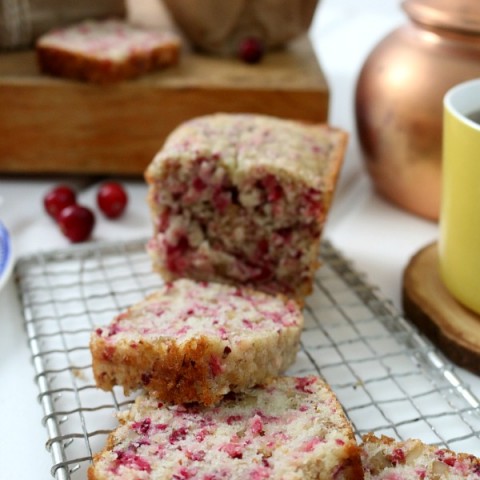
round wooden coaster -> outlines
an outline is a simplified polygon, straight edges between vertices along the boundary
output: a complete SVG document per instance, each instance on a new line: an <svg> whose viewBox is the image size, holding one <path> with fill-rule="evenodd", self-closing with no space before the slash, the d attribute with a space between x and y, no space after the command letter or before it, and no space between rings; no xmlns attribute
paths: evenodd
<svg viewBox="0 0 480 480"><path fill-rule="evenodd" d="M403 281L403 306L406 316L428 337L455 363L475 373L480 375L480 316L461 305L448 291L441 280L439 271L437 243L433 243L425 247L413 256L404 272Z"/></svg>

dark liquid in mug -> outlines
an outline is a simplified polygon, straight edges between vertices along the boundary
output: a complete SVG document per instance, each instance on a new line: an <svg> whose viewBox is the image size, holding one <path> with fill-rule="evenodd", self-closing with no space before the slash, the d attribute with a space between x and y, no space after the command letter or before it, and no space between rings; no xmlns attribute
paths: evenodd
<svg viewBox="0 0 480 480"><path fill-rule="evenodd" d="M480 110L477 110L466 115L467 118L473 121L478 124L480 124Z"/></svg>

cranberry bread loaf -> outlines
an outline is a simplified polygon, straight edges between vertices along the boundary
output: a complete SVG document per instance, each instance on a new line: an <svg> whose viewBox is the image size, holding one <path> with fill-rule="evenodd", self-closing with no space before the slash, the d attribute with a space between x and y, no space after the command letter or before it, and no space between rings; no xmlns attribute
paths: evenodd
<svg viewBox="0 0 480 480"><path fill-rule="evenodd" d="M362 452L362 458L365 480L480 480L480 460L472 455L464 454L457 454L449 450L427 445L416 439L411 439L404 441L397 441L385 436L378 438L371 433L363 437Z"/></svg>
<svg viewBox="0 0 480 480"><path fill-rule="evenodd" d="M149 199L155 232L147 245L154 267L166 280L181 277L248 285L269 292L279 292L301 300L310 293L314 274L317 268L321 234L331 202L344 154L346 133L325 125L311 125L267 116L248 114L214 114L194 119L179 126L169 137L146 171L145 176L149 186Z"/></svg>
<svg viewBox="0 0 480 480"><path fill-rule="evenodd" d="M280 377L265 386L226 396L218 406L202 407L196 404L174 406L165 404L150 396L140 395L130 410L119 414L120 426L110 434L106 448L95 456L89 471L89 480L124 479L143 479L254 480L270 479L295 480L361 480L363 476L359 453L351 427L336 398L327 385L316 377Z"/></svg>
<svg viewBox="0 0 480 480"><path fill-rule="evenodd" d="M265 381L288 368L296 358L303 321L302 312L293 300L228 285L193 281L188 279L180 279L166 285L160 290L116 317L107 328L99 328L92 334L90 344L95 379L98 387L110 391L115 384L122 385L126 392L142 387L151 392L161 400L175 403L194 402L212 404L230 391L238 391Z"/></svg>
<svg viewBox="0 0 480 480"><path fill-rule="evenodd" d="M40 70L51 75L104 84L133 78L154 70L177 64L181 46L179 38L172 33L138 28L124 21L112 19L110 20L87 20L74 25L54 30L41 36L36 42L36 51Z"/></svg>

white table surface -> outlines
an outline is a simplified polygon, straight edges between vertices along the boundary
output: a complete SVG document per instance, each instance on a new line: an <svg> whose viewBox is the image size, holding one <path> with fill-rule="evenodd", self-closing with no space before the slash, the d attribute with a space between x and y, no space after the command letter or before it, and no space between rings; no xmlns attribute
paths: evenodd
<svg viewBox="0 0 480 480"><path fill-rule="evenodd" d="M402 273L409 259L418 249L437 238L439 228L436 224L403 211L378 196L373 189L362 162L355 131L353 100L356 78L367 55L378 41L398 25L407 21L398 0L322 0L311 30L311 37L331 89L330 123L344 128L352 133L346 158L325 235L360 271L365 273L369 282L379 287L381 294L401 309L400 295ZM43 413L36 399L38 392L33 379L34 374L14 284L11 279L0 293L0 451L1 479L50 479L51 458L44 446L47 435L41 421ZM16 256L38 251L70 247L68 242L43 212L42 197L47 190L58 182L57 178L26 178L0 176L0 218L11 232ZM130 199L127 213L122 219L114 222L103 219L97 215L97 224L92 241L127 239L150 235L151 227L145 200L146 188L142 180L125 181ZM96 186L87 179L70 179L81 190L80 202L94 207ZM477 377L460 370L459 375L472 389L476 395L480 395L480 381Z"/></svg>

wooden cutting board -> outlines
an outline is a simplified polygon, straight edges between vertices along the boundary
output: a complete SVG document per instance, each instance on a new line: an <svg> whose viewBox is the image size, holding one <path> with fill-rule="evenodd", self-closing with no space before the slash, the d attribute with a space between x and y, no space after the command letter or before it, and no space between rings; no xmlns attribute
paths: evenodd
<svg viewBox="0 0 480 480"><path fill-rule="evenodd" d="M439 270L437 244L433 243L421 249L410 261L404 273L403 284L403 306L406 316L412 321L455 363L470 370L476 374L480 374L480 316L466 308L453 298L442 282Z"/></svg>
<svg viewBox="0 0 480 480"><path fill-rule="evenodd" d="M269 53L260 64L249 65L236 60L185 52L178 66L132 81L125 82L112 86L99 86L45 76L38 72L34 51L0 54L0 173L46 173L138 175L142 173L162 144L168 133L181 122L196 116L216 112L254 112L323 123L327 119L329 92L323 73L307 36L291 43L287 50Z"/></svg>

